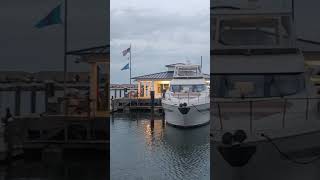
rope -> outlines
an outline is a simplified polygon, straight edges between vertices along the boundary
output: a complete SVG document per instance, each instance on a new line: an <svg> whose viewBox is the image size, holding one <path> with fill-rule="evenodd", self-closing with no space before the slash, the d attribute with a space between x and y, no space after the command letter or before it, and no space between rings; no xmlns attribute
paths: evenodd
<svg viewBox="0 0 320 180"><path fill-rule="evenodd" d="M205 113L201 111L193 104L191 104L199 113L203 114Z"/></svg>
<svg viewBox="0 0 320 180"><path fill-rule="evenodd" d="M281 150L273 141L271 138L264 134L261 134L261 136L267 139L280 154L282 156L286 159L296 164L303 165L311 164L312 163L318 160L320 160L320 155L317 156L312 159L311 159L307 161L299 161L290 157L290 156L282 151Z"/></svg>

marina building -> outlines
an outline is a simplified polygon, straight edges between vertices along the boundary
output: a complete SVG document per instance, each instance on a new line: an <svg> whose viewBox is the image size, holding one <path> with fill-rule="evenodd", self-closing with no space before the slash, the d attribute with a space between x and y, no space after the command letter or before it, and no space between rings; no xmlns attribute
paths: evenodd
<svg viewBox="0 0 320 180"><path fill-rule="evenodd" d="M162 96L162 92L170 87L170 82L173 78L174 70L177 65L186 65L183 63L177 63L173 64L170 64L165 66L167 69L167 71L150 74L142 75L143 76L138 76L131 78L134 79L137 83L138 89L137 96L140 98L150 98L150 92L153 88L155 92L155 98L159 98ZM207 83L210 84L210 75L206 74L204 74Z"/></svg>

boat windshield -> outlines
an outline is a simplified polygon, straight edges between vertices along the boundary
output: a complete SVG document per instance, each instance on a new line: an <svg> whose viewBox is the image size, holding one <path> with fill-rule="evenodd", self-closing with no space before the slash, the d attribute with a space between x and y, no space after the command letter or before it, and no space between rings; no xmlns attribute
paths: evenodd
<svg viewBox="0 0 320 180"><path fill-rule="evenodd" d="M206 85L202 84L197 84L199 85L171 85L170 90L171 92L178 93L182 93L197 92L201 92L206 90Z"/></svg>
<svg viewBox="0 0 320 180"><path fill-rule="evenodd" d="M249 97L253 98L274 97L280 97L284 96L291 95L298 93L305 89L305 80L303 74L295 74L293 75L215 75L213 78L213 93L215 97L234 98L240 98Z"/></svg>
<svg viewBox="0 0 320 180"><path fill-rule="evenodd" d="M201 75L201 71L200 67L195 65L196 66L178 66L175 68L174 77L197 77Z"/></svg>

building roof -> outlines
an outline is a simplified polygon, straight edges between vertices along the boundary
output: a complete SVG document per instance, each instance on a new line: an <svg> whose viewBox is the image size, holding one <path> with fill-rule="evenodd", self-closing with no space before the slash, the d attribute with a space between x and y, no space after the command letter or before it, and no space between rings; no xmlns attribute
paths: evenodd
<svg viewBox="0 0 320 180"><path fill-rule="evenodd" d="M167 72L162 72L150 74L134 77L131 79L140 80L171 80L173 77L173 73L175 72L171 71L165 71Z"/></svg>
<svg viewBox="0 0 320 180"><path fill-rule="evenodd" d="M173 76L174 72L172 71L165 71L167 72L162 72L150 74L134 77L131 79L140 80L169 80L173 79ZM205 79L210 79L210 75L206 74L204 74Z"/></svg>
<svg viewBox="0 0 320 180"><path fill-rule="evenodd" d="M42 71L31 73L32 72L14 71L0 71L0 82L14 81L15 82L23 82L33 80L31 81L43 82L48 80L52 80L58 82L63 82L64 80L64 72L62 71ZM79 81L85 82L89 80L89 73L87 72L67 72L67 81L73 81L77 75L79 77Z"/></svg>

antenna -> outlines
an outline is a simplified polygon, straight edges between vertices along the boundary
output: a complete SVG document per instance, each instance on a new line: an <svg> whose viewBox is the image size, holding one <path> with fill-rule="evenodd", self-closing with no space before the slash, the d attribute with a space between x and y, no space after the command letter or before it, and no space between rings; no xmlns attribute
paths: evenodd
<svg viewBox="0 0 320 180"><path fill-rule="evenodd" d="M292 18L294 21L295 13L295 4L294 0L292 0L291 7L292 5Z"/></svg>
<svg viewBox="0 0 320 180"><path fill-rule="evenodd" d="M201 57L201 62L200 67L202 72L202 55Z"/></svg>

